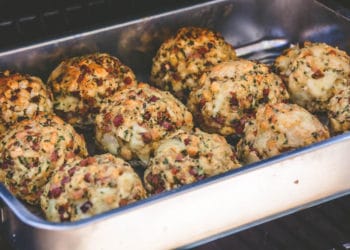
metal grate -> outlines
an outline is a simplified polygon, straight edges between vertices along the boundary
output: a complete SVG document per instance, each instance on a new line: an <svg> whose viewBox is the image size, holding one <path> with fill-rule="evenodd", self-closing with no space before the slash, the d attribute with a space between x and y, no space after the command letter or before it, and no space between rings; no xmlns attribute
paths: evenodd
<svg viewBox="0 0 350 250"><path fill-rule="evenodd" d="M324 204L298 212L294 214L284 217L238 233L195 248L195 250L227 250L231 249L248 250L272 250L276 249L305 250L313 249L318 250L346 250L350 249L350 195Z"/></svg>
<svg viewBox="0 0 350 250"><path fill-rule="evenodd" d="M131 19L145 16L199 3L206 1L194 0L179 0L175 1L167 0L146 0L148 1L138 0L117 1L109 0L32 0L28 1L18 0L13 0L9 1L0 1L0 35L1 33L0 46L1 50L45 39L49 39L50 37L68 34L73 32L96 27L112 23L126 21Z"/></svg>

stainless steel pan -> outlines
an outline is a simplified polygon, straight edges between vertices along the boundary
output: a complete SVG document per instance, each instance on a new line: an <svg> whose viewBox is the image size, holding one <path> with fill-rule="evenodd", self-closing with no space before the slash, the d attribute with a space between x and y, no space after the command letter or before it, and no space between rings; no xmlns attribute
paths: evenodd
<svg viewBox="0 0 350 250"><path fill-rule="evenodd" d="M293 212L350 193L350 164L347 160L350 147L350 132L323 142L234 170L175 190L151 197L142 201L84 220L72 223L50 223L41 216L37 209L26 206L15 198L0 184L1 207L0 212L1 226L15 249L58 249L163 249L192 246ZM147 82L152 58L162 41L175 32L178 27L191 25L202 26L220 31L228 41L238 48L239 55L252 59L269 62L292 43L307 40L322 41L350 51L350 22L315 1L309 0L218 0L129 22L110 26L48 41L17 49L0 53L0 66L2 70L7 68L40 76L45 80L49 73L63 58L98 51L110 53L118 57L136 72L139 80Z"/></svg>

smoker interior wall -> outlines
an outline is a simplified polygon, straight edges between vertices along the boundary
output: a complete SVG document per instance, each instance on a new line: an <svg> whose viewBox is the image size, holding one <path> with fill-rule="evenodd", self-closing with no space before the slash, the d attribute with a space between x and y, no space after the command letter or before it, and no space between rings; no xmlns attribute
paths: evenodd
<svg viewBox="0 0 350 250"><path fill-rule="evenodd" d="M1 36L0 43L0 48L11 48L41 40L61 35L65 35L86 29L94 28L107 25L111 23L121 22L171 10L208 1L194 0L129 0L125 1L119 0L2 0L0 3L0 32Z"/></svg>

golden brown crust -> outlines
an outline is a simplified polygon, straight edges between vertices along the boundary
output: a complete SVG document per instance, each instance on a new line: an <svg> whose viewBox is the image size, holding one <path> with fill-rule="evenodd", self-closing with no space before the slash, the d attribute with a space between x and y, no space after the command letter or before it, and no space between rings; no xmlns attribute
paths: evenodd
<svg viewBox="0 0 350 250"><path fill-rule="evenodd" d="M153 64L151 72L151 82L160 88L171 92L178 98L185 103L189 92L196 86L199 78L206 69L221 62L231 60L236 57L235 51L231 45L225 41L221 34L204 28L192 27L182 27L177 33L162 44L153 60Z"/></svg>
<svg viewBox="0 0 350 250"><path fill-rule="evenodd" d="M272 73L266 65L242 59L221 63L211 68L211 70L203 74L199 82L199 86L191 92L187 106L194 115L195 120L204 131L226 135L239 135L243 133L244 126L246 122L254 117L256 110L261 104L282 102L288 100L289 96L285 87L280 78L276 75Z"/></svg>
<svg viewBox="0 0 350 250"><path fill-rule="evenodd" d="M50 221L58 222L67 221L75 221L93 216L112 209L129 204L146 197L146 193L142 185L141 180L128 163L121 159L117 158L110 154L103 154L90 157L84 159L78 158L64 165L58 170L54 174L51 179L46 185L41 200L41 207L46 217Z"/></svg>
<svg viewBox="0 0 350 250"><path fill-rule="evenodd" d="M145 188L152 193L159 193L163 191L168 190L212 176L240 167L240 163L237 161L236 156L231 147L222 136L215 134L209 134L196 129L196 132L181 131L181 130L160 142L159 146L155 152L144 175Z"/></svg>
<svg viewBox="0 0 350 250"><path fill-rule="evenodd" d="M38 77L32 76L26 74L12 73L9 71L0 72L0 135L15 123L24 119L31 118L41 112L52 113L53 109L52 100L53 100L51 92Z"/></svg>
<svg viewBox="0 0 350 250"><path fill-rule="evenodd" d="M92 125L96 114L99 110L101 104L105 99L110 97L117 91L137 85L135 76L131 69L123 64L115 57L101 53L97 53L78 57L73 57L62 62L51 74L47 82L52 88L55 99L54 104L55 111L65 120L71 124L78 127L86 127Z"/></svg>
<svg viewBox="0 0 350 250"><path fill-rule="evenodd" d="M24 120L14 125L10 131L0 140L0 181L4 183L13 194L32 204L38 203L42 188L48 180L54 170L76 155L86 156L87 152L84 139L74 131L73 127L54 115L41 113L30 120Z"/></svg>
<svg viewBox="0 0 350 250"><path fill-rule="evenodd" d="M244 135L237 146L238 155L243 162L248 163L254 162L274 156L286 151L299 148L329 138L329 133L327 128L323 126L319 120L305 109L295 104L277 103L279 104L267 104L258 108L255 119L247 123L244 130Z"/></svg>
<svg viewBox="0 0 350 250"><path fill-rule="evenodd" d="M127 160L138 158L145 163L147 163L151 154L159 141L178 129L191 130L193 126L192 116L185 106L168 92L162 91L143 83L134 88L130 88L120 91L113 96L113 100L106 102L102 107L101 111L96 117L96 141L103 149L115 155L117 155Z"/></svg>

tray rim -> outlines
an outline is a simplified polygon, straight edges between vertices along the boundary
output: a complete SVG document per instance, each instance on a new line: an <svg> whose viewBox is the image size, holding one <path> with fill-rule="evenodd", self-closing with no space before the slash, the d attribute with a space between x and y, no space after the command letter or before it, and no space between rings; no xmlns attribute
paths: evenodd
<svg viewBox="0 0 350 250"><path fill-rule="evenodd" d="M51 222L34 214L28 210L22 202L10 193L4 185L0 183L0 198L8 207L11 211L20 221L29 226L39 229L59 231L66 230L72 230L81 228L93 223L98 223L113 217L121 216L136 209L141 209L146 206L151 206L155 203L174 198L183 194L188 193L205 188L218 182L238 176L248 174L249 172L269 167L269 165L279 163L291 158L299 157L324 148L331 147L335 144L347 141L350 141L350 132L348 132L343 134L332 137L323 141L290 151L281 154L261 161L245 165L239 168L228 171L224 173L201 180L194 183L188 184L181 187L148 197L144 199L122 207L116 208L88 218L72 222ZM318 204L323 200L331 200L344 195L350 194L350 189L325 198L320 199L320 201L314 201L304 205L296 207L286 211L281 211L281 216L289 214L292 212Z"/></svg>

